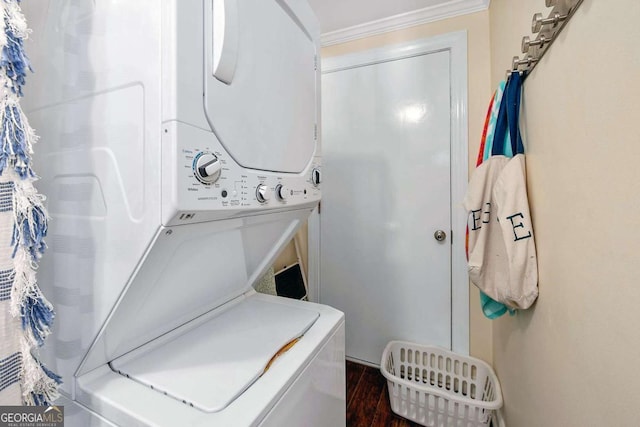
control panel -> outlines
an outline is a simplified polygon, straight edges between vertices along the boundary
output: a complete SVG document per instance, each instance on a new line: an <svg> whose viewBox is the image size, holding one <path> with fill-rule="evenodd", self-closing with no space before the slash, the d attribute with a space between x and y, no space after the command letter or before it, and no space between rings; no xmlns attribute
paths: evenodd
<svg viewBox="0 0 640 427"><path fill-rule="evenodd" d="M223 148L213 133L180 122L171 122L164 125L164 138L168 140L163 145L163 189L163 222L167 225L173 225L254 214L258 211L281 210L295 208L313 207L320 199L321 175L320 157L315 157L300 174L284 173L247 169L237 164Z"/></svg>

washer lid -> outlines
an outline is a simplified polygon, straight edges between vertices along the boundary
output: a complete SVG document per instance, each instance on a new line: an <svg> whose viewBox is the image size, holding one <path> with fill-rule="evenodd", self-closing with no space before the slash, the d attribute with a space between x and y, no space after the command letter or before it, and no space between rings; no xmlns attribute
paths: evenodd
<svg viewBox="0 0 640 427"><path fill-rule="evenodd" d="M230 155L243 167L262 170L296 173L302 172L311 159L315 150L318 103L317 84L319 73L316 61L318 33L316 20L306 2L293 2L288 0L266 1L232 0L210 0L210 5L205 14L205 90L204 107L209 124Z"/></svg>
<svg viewBox="0 0 640 427"><path fill-rule="evenodd" d="M291 306L248 297L235 304L212 319L185 333L167 337L162 344L152 343L113 361L110 365L119 373L206 412L217 412L224 409L265 372L271 361L280 351L310 328L319 316L318 312L304 308Z"/></svg>

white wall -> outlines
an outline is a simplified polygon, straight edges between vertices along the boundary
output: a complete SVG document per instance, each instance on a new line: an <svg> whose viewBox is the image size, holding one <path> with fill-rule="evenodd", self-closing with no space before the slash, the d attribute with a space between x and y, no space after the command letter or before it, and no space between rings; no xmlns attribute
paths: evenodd
<svg viewBox="0 0 640 427"><path fill-rule="evenodd" d="M640 424L640 371L636 368L640 357L640 127L640 24L640 3L635 0L602 1L586 0L526 82L523 98L529 193L538 250L540 298L533 308L514 317L505 316L493 324L494 365L503 386L507 425L515 427L564 426L634 426ZM490 6L492 79L494 85L501 79L513 56L519 52L521 36L528 35L532 13L545 10L543 0L493 0Z"/></svg>

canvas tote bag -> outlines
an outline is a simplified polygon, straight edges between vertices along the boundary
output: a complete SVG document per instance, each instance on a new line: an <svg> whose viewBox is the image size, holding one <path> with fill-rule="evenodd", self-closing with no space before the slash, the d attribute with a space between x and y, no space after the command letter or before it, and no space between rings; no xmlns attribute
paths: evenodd
<svg viewBox="0 0 640 427"><path fill-rule="evenodd" d="M486 118L476 165L477 167L490 158L493 145L495 131L499 110L503 97L506 81L502 81L498 86L491 100L488 110ZM490 319L495 319L503 315L508 312L511 315L515 314L515 310L509 309L506 305L494 300L480 290L480 302L482 311L485 316ZM467 261L469 252L468 250L469 228L467 225L466 238L466 249ZM507 133L504 143L506 152L506 147L510 147Z"/></svg>
<svg viewBox="0 0 640 427"><path fill-rule="evenodd" d="M520 100L522 81L518 73L513 73L506 86L496 125L494 142L492 148L492 156L479 166L472 177L464 203L469 212L469 242L468 265L470 280L488 296L512 309L524 309L530 307L537 297L537 261L535 251L535 246L526 190L526 175L524 157L524 150L518 127ZM504 142L508 130L510 138L510 148L515 155L512 159L504 155Z"/></svg>

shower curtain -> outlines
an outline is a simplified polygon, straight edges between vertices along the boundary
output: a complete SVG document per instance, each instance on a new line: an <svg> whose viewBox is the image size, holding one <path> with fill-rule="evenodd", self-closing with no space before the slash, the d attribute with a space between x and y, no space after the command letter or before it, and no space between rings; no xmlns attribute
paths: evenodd
<svg viewBox="0 0 640 427"><path fill-rule="evenodd" d="M56 399L60 377L47 369L39 359L38 351L50 331L54 316L53 308L41 292L36 280L37 264L46 246L43 240L47 230L47 216L44 205L44 197L38 193L34 186L37 177L31 167L32 148L37 138L20 106L26 75L31 68L22 43L30 32L20 7L20 0L0 0L0 129L0 405L48 405Z"/></svg>

